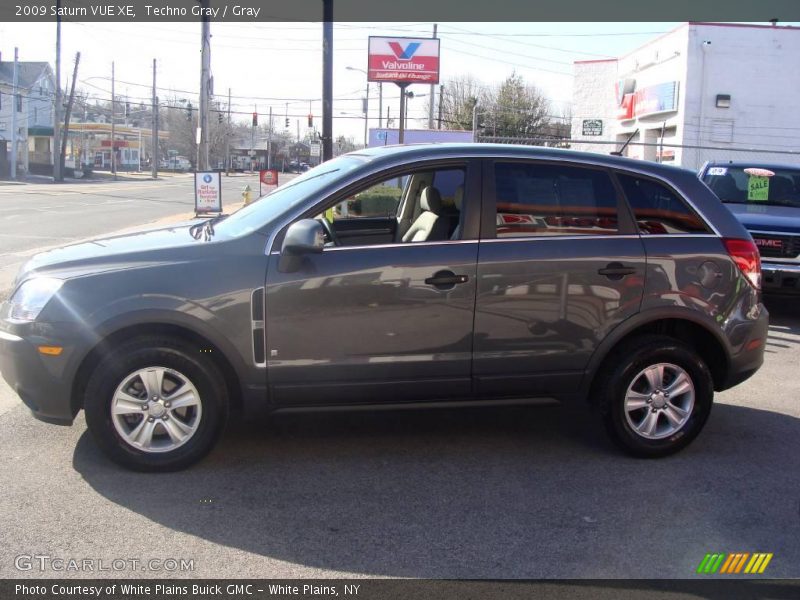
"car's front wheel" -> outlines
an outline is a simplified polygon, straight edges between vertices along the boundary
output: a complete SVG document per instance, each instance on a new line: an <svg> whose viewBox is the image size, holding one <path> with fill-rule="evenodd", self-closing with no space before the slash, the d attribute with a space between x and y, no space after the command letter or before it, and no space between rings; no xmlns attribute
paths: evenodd
<svg viewBox="0 0 800 600"><path fill-rule="evenodd" d="M98 363L87 383L84 404L88 428L99 446L114 461L131 469L149 471L177 470L186 467L203 457L213 446L220 434L226 418L227 398L222 376L214 362L189 345L175 339L148 336L132 340L117 347Z"/></svg>
<svg viewBox="0 0 800 600"><path fill-rule="evenodd" d="M605 363L594 389L597 396L607 431L614 442L630 454L642 457L657 457L669 455L685 447L699 434L708 419L713 401L713 381L706 364L696 352L684 343L668 336L643 336L625 344L615 351Z"/></svg>

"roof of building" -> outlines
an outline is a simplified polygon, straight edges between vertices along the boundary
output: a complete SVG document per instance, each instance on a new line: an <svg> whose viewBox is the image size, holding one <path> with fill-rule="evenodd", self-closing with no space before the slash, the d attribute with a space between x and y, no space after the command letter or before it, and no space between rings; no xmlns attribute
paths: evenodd
<svg viewBox="0 0 800 600"><path fill-rule="evenodd" d="M43 73L50 69L49 63L45 62L32 62L18 61L18 85L22 88L29 88L35 85L41 78ZM0 61L0 82L9 84L13 84L14 61Z"/></svg>
<svg viewBox="0 0 800 600"><path fill-rule="evenodd" d="M708 22L694 21L688 21L680 24L665 32L658 35L616 58L611 58L588 60L575 60L572 64L586 64L608 62L614 62L627 57L658 41L675 33L685 27L721 27L759 29L765 29L774 32L781 31L800 32L800 27L784 25L741 23Z"/></svg>

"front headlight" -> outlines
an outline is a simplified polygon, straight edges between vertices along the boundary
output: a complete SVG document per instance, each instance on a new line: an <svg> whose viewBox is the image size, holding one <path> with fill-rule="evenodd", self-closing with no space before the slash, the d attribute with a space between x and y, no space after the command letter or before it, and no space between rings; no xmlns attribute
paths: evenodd
<svg viewBox="0 0 800 600"><path fill-rule="evenodd" d="M8 320L12 322L30 322L35 320L46 305L63 284L63 280L52 278L42 277L29 279L19 286L9 301Z"/></svg>

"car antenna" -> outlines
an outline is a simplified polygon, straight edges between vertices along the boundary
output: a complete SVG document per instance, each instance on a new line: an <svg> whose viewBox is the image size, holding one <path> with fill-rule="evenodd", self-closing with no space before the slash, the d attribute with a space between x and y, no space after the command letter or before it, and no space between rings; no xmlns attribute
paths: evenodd
<svg viewBox="0 0 800 600"><path fill-rule="evenodd" d="M638 127L630 136L619 150L610 152L610 154L616 156L622 156L622 154L626 148L635 136L639 133Z"/></svg>

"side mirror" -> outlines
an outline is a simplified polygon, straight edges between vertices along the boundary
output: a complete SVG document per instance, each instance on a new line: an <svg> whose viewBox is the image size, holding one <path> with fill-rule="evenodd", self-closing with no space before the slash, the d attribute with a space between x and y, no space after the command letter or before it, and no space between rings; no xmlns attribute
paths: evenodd
<svg viewBox="0 0 800 600"><path fill-rule="evenodd" d="M294 223L287 229L281 249L280 261L278 267L281 272L291 272L299 270L304 255L320 253L324 250L324 231L322 226L316 219L304 219Z"/></svg>

